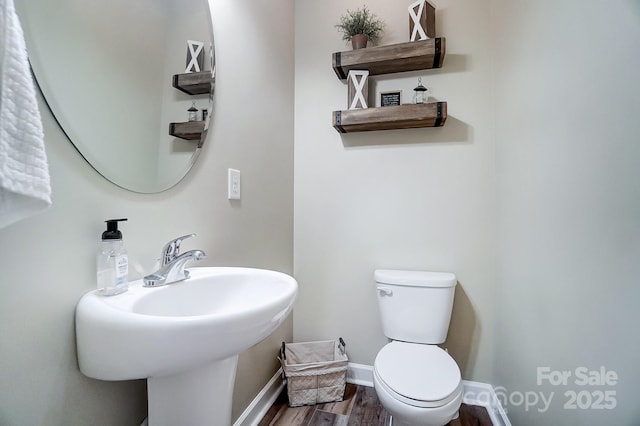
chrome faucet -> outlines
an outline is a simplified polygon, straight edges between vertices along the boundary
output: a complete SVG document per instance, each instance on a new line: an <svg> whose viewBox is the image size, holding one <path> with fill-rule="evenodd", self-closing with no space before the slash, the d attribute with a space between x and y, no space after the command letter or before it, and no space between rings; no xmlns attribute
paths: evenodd
<svg viewBox="0 0 640 426"><path fill-rule="evenodd" d="M162 252L162 256L160 260L161 265L159 270L143 278L143 286L148 287L154 287L161 286L184 280L189 278L189 271L185 270L186 263L193 260L201 260L206 256L204 252L200 250L190 250L180 255L179 250L180 242L185 239L193 236L196 234L190 234L175 239L166 244Z"/></svg>
<svg viewBox="0 0 640 426"><path fill-rule="evenodd" d="M163 247L160 262L161 267L165 266L174 260L179 256L180 252L180 243L184 240L195 236L196 234L192 233L177 238L170 241Z"/></svg>

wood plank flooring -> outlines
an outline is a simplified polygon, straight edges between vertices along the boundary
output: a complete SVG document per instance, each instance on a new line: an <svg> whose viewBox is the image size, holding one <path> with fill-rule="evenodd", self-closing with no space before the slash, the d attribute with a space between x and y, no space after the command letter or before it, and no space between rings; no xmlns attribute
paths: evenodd
<svg viewBox="0 0 640 426"><path fill-rule="evenodd" d="M380 403L375 392L374 388L370 387L347 384L344 401L293 408L289 407L286 392L286 388L281 394L261 421L258 426L388 426L389 416ZM447 426L493 426L485 407L481 407L462 404L459 418L450 422Z"/></svg>

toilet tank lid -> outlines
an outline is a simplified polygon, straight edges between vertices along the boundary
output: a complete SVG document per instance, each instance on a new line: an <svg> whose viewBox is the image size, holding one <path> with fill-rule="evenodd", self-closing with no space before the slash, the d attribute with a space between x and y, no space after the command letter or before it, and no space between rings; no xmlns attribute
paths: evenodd
<svg viewBox="0 0 640 426"><path fill-rule="evenodd" d="M385 284L424 287L454 287L457 282L456 276L452 273L445 272L411 271L379 269L381 270L375 270L374 274L375 282Z"/></svg>

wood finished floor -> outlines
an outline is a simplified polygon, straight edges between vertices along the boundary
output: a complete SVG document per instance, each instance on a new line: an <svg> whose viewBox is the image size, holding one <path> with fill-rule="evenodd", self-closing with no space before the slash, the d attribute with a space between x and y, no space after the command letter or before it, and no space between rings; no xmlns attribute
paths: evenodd
<svg viewBox="0 0 640 426"><path fill-rule="evenodd" d="M389 416L378 400L374 388L370 387L347 384L344 401L339 402L292 408L288 406L286 388L281 394L261 421L258 426L384 426L388 424ZM462 404L459 418L450 422L447 426L493 426L485 407L481 407Z"/></svg>

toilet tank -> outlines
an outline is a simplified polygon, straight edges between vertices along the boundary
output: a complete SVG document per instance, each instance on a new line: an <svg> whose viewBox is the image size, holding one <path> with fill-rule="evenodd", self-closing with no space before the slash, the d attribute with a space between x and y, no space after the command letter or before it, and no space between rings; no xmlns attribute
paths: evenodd
<svg viewBox="0 0 640 426"><path fill-rule="evenodd" d="M455 288L457 280L454 274L442 272L386 270L375 270L374 275L380 316L384 333L390 339L408 342L430 344L439 344L445 342L451 317Z"/></svg>

